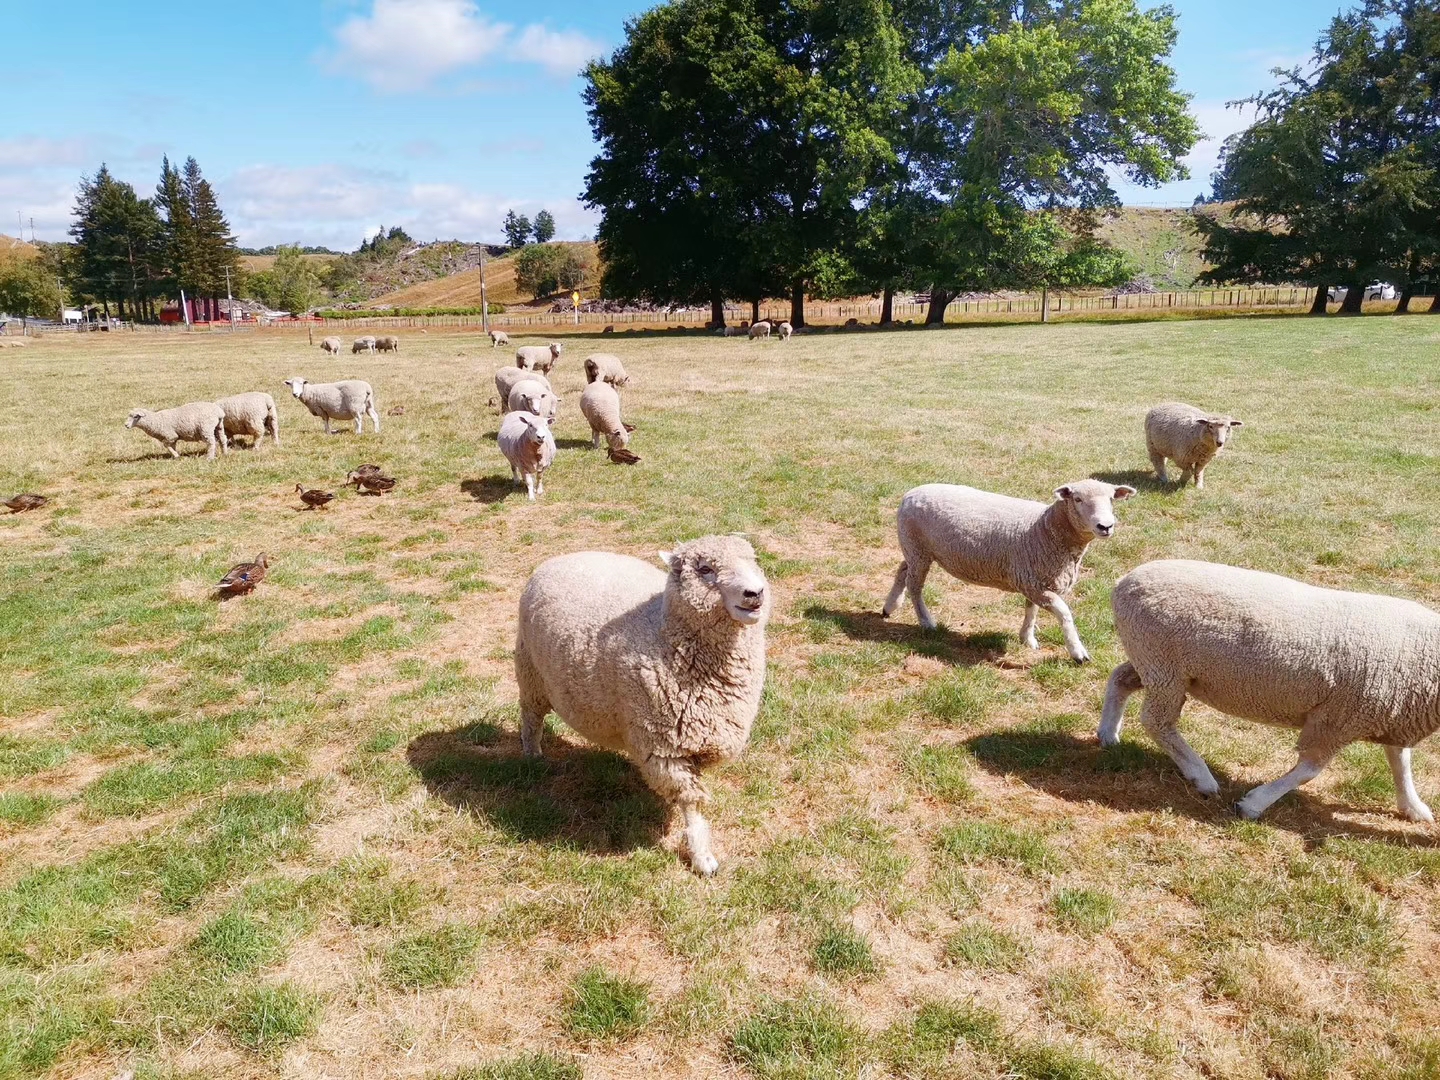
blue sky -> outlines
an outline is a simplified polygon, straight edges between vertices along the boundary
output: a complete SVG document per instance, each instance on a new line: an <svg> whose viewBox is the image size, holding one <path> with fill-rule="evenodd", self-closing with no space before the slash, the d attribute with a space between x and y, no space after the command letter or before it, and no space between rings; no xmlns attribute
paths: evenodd
<svg viewBox="0 0 1440 1080"><path fill-rule="evenodd" d="M300 242L350 249L379 225L403 224L417 238L496 240L505 209L553 211L561 239L588 236L596 222L577 199L593 149L576 74L587 58L617 45L626 19L650 5L619 0L554 0L545 6L500 0L257 0L239 5L180 5L139 0L68 0L63 4L22 0L5 8L6 64L0 82L0 232L15 233L17 210L42 240L64 239L77 178L104 163L144 195L154 190L162 154L197 157L243 245ZM1302 60L1336 6L1287 0L1178 0L1180 35L1174 63L1203 129L1212 136L1191 155L1192 180L1156 191L1121 186L1126 202L1185 205L1206 188L1220 138L1244 124L1224 103L1272 85L1269 68Z"/></svg>

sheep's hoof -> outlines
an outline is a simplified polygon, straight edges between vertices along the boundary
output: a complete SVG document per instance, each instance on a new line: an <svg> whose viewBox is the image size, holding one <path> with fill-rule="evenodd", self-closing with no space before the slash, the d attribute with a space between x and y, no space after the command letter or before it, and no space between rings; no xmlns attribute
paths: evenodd
<svg viewBox="0 0 1440 1080"><path fill-rule="evenodd" d="M1435 819L1433 813L1428 806L1422 803L1418 803L1413 806L1404 809L1404 814L1410 821L1424 823L1433 823Z"/></svg>
<svg viewBox="0 0 1440 1080"><path fill-rule="evenodd" d="M705 853L698 855L692 855L690 862L692 870L697 874L703 877L709 877L715 875L719 865L718 860L713 854Z"/></svg>
<svg viewBox="0 0 1440 1080"><path fill-rule="evenodd" d="M1072 656L1072 661L1078 666L1087 664L1091 662L1092 658L1088 652L1084 652L1080 654Z"/></svg>
<svg viewBox="0 0 1440 1080"><path fill-rule="evenodd" d="M1235 814L1243 820L1252 821L1258 820L1260 813L1249 808L1243 799L1233 804L1232 808Z"/></svg>

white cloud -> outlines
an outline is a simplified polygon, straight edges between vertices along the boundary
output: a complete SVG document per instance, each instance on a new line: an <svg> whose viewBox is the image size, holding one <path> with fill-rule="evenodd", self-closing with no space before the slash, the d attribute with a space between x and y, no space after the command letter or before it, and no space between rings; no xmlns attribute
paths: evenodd
<svg viewBox="0 0 1440 1080"><path fill-rule="evenodd" d="M516 59L540 64L556 76L575 76L592 59L601 54L605 48L602 43L574 30L554 31L540 24L531 24L522 31L510 53Z"/></svg>
<svg viewBox="0 0 1440 1080"><path fill-rule="evenodd" d="M334 31L338 48L328 59L330 69L357 75L379 90L389 92L423 89L443 74L476 63L502 47L512 28L489 19L469 0L375 0L370 15L354 15Z"/></svg>

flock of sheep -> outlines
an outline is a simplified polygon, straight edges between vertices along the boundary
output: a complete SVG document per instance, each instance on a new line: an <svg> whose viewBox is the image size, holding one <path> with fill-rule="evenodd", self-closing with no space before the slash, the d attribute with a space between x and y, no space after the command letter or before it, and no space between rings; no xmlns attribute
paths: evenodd
<svg viewBox="0 0 1440 1080"><path fill-rule="evenodd" d="M1383 744L1392 767L1400 810L1413 821L1434 821L1414 787L1409 749L1440 726L1440 616L1419 604L1394 598L1318 588L1271 574L1197 561L1163 560L1144 564L1120 579L1111 594L1116 628L1128 658L1109 677L1098 735L1106 747L1118 742L1127 697L1144 690L1140 722L1202 794L1217 794L1219 785L1177 728L1187 696L1232 715L1300 729L1297 767L1243 796L1235 810L1250 819L1314 776L1347 744L1361 739ZM773 597L751 544L737 536L705 536L659 554L661 566L618 553L584 552L549 558L536 569L520 597L515 655L524 753L540 754L544 718L551 710L584 738L629 756L650 788L683 813L690 866L704 876L718 868L704 816L703 771L742 752L758 712L765 671L765 629ZM928 483L905 494L896 515L902 560L881 611L889 617L908 592L921 626L936 626L922 596L926 577L935 563L965 582L1020 594L1027 601L1019 635L1027 648L1038 648L1034 627L1041 607L1057 617L1071 659L1089 661L1068 602L1090 542L1114 535L1117 504L1136 494L1133 487L1086 478L1057 487L1049 504L954 485ZM514 365L496 370L500 450L533 501L556 452L552 429L561 405L548 377L564 350L554 344L518 348ZM1182 469L1179 482L1203 488L1205 471L1242 421L1177 402L1151 408L1144 426L1147 453L1159 481L1168 483L1167 460ZM280 437L274 399L259 392L157 412L135 410L127 421L173 449L179 439L226 445L227 436ZM631 379L619 357L597 353L584 360L586 385L579 402L597 448L604 440L614 460L634 462L619 396ZM379 422L373 389L361 379L322 384L286 379L293 395L330 428L331 419ZM748 335L768 337L770 324L757 322ZM507 335L492 332L493 347L510 344Z"/></svg>

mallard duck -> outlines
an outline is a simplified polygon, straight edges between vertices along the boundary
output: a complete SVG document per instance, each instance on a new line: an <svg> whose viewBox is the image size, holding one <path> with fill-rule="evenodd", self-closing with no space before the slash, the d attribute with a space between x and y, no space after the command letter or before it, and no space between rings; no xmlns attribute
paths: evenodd
<svg viewBox="0 0 1440 1080"><path fill-rule="evenodd" d="M268 556L262 552L254 561L237 563L226 573L217 586L218 591L227 595L242 595L250 592L265 578L268 567Z"/></svg>
<svg viewBox="0 0 1440 1080"><path fill-rule="evenodd" d="M3 503L14 513L20 513L41 508L48 502L46 496L30 493L20 493Z"/></svg>
<svg viewBox="0 0 1440 1080"><path fill-rule="evenodd" d="M406 411L404 405L396 405L389 410L388 415L394 417L404 415Z"/></svg>
<svg viewBox="0 0 1440 1080"><path fill-rule="evenodd" d="M393 489L397 483L396 479L384 475L378 472L366 473L352 472L347 478L347 483L353 483L360 494L378 496Z"/></svg>
<svg viewBox="0 0 1440 1080"><path fill-rule="evenodd" d="M315 489L304 489L302 484L297 484L295 489L307 509L319 509L335 498L334 493Z"/></svg>
<svg viewBox="0 0 1440 1080"><path fill-rule="evenodd" d="M361 464L354 469L347 475L346 484L353 483L353 478L358 476L382 474L382 470L380 466L375 464Z"/></svg>
<svg viewBox="0 0 1440 1080"><path fill-rule="evenodd" d="M615 463L631 465L639 463L642 459L630 450L623 448L615 448L611 447L608 452L610 460Z"/></svg>
<svg viewBox="0 0 1440 1080"><path fill-rule="evenodd" d="M622 425L624 429L628 433L633 433L636 429L634 425L622 421Z"/></svg>

